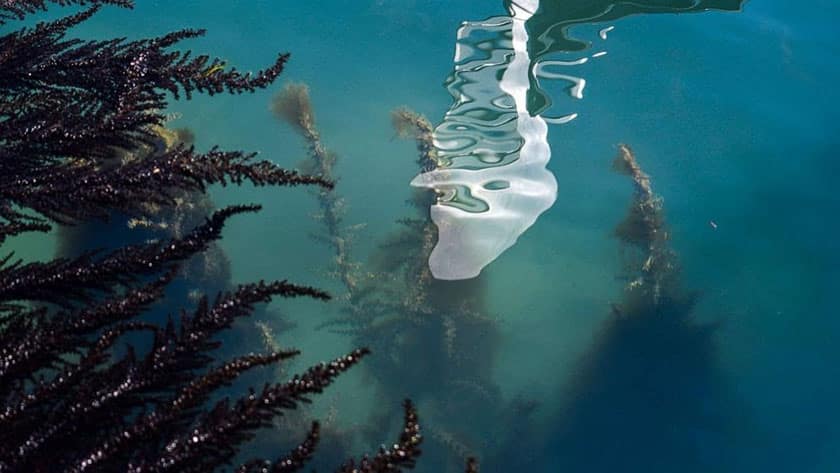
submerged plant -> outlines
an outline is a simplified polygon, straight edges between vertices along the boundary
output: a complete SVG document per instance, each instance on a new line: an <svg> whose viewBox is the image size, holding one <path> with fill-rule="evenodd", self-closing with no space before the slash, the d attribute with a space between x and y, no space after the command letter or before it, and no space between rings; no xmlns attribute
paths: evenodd
<svg viewBox="0 0 840 473"><path fill-rule="evenodd" d="M485 314L482 279L452 282L435 280L426 264L437 239L437 230L429 215L429 207L435 199L435 193L416 188L408 202L416 215L399 220L399 230L386 237L370 260L363 264L354 262L350 256L353 236L360 226L344 226L345 202L336 189L318 189L320 211L316 217L323 224L324 234L319 236L335 253L333 273L343 284L346 295L339 299L344 316L321 324L325 328L351 336L354 344L370 346L380 355L368 365L381 395L388 403L408 392L434 414L428 416L425 427L430 443L424 458L424 465L434 471L464 471L478 471L477 461L467 459L475 455L502 456L510 452L500 445L507 439L502 435L491 445L486 445L483 436L502 426L513 429L528 419L528 411L503 403L490 375L497 332L494 319ZM304 137L309 156L299 167L320 177L335 181L334 166L337 155L325 148L316 125L308 88L301 84L289 84L273 99L272 108L278 118L288 123ZM438 166L438 152L433 142L432 125L425 117L403 106L390 115L398 137L414 139L418 153L417 164L421 169L430 170ZM388 424L388 419L375 418L376 425Z"/></svg>
<svg viewBox="0 0 840 473"><path fill-rule="evenodd" d="M242 285L211 300L200 295L194 308L159 324L144 317L190 258L206 250L232 215L258 211L259 205L239 205L218 210L194 229L175 232L168 238L43 262L24 263L10 255L0 258L0 471L211 471L235 460L241 445L285 411L307 401L369 353L363 348L278 383L271 383L236 400L221 398L208 405L212 396L246 372L294 357L297 350L252 353L219 363L212 358L219 333L273 297L309 297L325 301L329 294L283 280ZM121 212L141 226L159 216L159 209L173 207L186 193L203 192L209 184L310 185L331 189L331 181L282 169L268 161L254 161L254 154L216 149L201 154L186 144L158 147L168 96L249 92L269 86L281 72L289 55L281 54L273 65L257 74L243 74L211 57L168 50L182 40L204 34L199 30L183 30L153 39L89 41L66 38L68 29L90 18L104 2L130 7L129 1L103 1L77 14L0 36L0 245L11 236L50 231L53 224L75 224ZM406 401L405 427L398 445L344 466L342 471L391 472L414 465L421 439L414 407ZM320 435L315 423L298 448L275 461L252 460L242 464L238 471L298 471L311 455ZM0 4L0 23L46 8L44 1L20 1ZM141 159L123 159L144 148ZM54 4L86 3L61 0Z"/></svg>
<svg viewBox="0 0 840 473"><path fill-rule="evenodd" d="M732 471L733 460L703 445L734 445L743 437L733 430L733 419L743 414L736 409L737 402L727 388L717 358L714 325L697 321L694 311L695 296L680 285L680 273L675 252L671 248L661 198L653 192L650 178L642 169L630 148L621 144L613 168L632 179L634 190L627 216L616 228L616 235L634 254L631 267L633 275L620 301L612 306L612 313L603 324L594 342L574 368L572 382L559 397L562 403L549 431L542 436L546 441L543 453L562 470L598 472L639 469L651 472L691 472Z"/></svg>
<svg viewBox="0 0 840 473"><path fill-rule="evenodd" d="M661 198L653 193L649 176L641 169L632 151L627 145L621 144L617 155L613 162L613 170L632 178L634 187L633 197L626 216L617 226L614 233L620 240L636 248L640 253L642 263L633 269L640 275L629 284L626 290L651 298L648 304L657 305L663 290L669 295L679 290L675 287L663 288L664 284L673 284L676 274L676 257L670 246L669 233L666 228Z"/></svg>
<svg viewBox="0 0 840 473"><path fill-rule="evenodd" d="M28 14L47 10L47 2L63 5L70 5L75 4L79 5L92 4L111 4L129 8L133 7L133 0L6 0L0 4L0 26L9 20L17 19L21 20Z"/></svg>
<svg viewBox="0 0 840 473"><path fill-rule="evenodd" d="M276 117L284 120L293 126L304 138L307 144L309 157L301 163L301 168L308 172L330 181L334 180L333 169L337 156L325 148L315 124L315 118L309 95L309 88L304 84L289 83L285 86L281 92L274 97L272 104L272 110ZM361 226L347 227L343 226L344 202L331 188L319 188L317 196L321 212L315 216L326 226L327 234L326 241L333 251L335 256L336 273L351 296L359 285L356 265L350 260L349 251L353 232Z"/></svg>

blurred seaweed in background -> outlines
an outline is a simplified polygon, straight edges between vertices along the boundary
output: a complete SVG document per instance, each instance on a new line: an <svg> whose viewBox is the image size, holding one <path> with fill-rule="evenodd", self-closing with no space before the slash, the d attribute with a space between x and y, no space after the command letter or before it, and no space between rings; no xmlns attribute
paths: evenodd
<svg viewBox="0 0 840 473"><path fill-rule="evenodd" d="M344 316L321 324L321 328L350 336L353 343L371 347L379 356L372 358L368 366L383 402L387 403L411 393L425 413L425 429L429 434L423 464L427 471L464 471L464 463L477 472L476 455L484 458L483 463L493 470L502 469L502 458L510 468L533 468L535 459L523 448L533 437L528 431L536 403L528 399L503 400L492 373L499 336L496 319L486 307L485 282L482 278L453 282L433 279L428 266L428 257L437 240L437 230L430 217L429 209L435 198L434 192L417 188L407 202L414 215L398 220L399 229L385 237L367 263L355 262L351 255L353 238L365 226L344 224L345 202L336 188L318 188L320 210L314 217L323 224L324 232L314 237L334 251L334 263L330 273L344 285L345 294L337 298ZM337 155L326 148L317 129L308 87L303 84L289 84L274 99L271 107L278 118L288 123L304 137L309 156L299 167L329 181L339 181L333 170ZM421 170L434 169L438 164L431 124L426 118L403 106L393 111L391 118L398 137L415 140L418 153L417 164ZM363 432L374 432L395 422L380 412L371 421L372 426Z"/></svg>
<svg viewBox="0 0 840 473"><path fill-rule="evenodd" d="M633 193L626 217L616 227L615 236L623 243L627 282L621 301L612 305L612 314L602 325L592 345L577 363L571 381L558 395L562 407L553 416L552 425L542 438L545 459L561 471L611 472L619 470L661 472L683 471L687 472L738 471L738 459L731 454L742 449L732 447L747 444L752 433L743 428L746 413L725 381L717 355L715 325L696 321L693 314L696 295L682 288L677 257L670 245L670 234L665 222L662 199L653 192L650 178L641 168L629 146L621 145L613 164L614 170L633 179Z"/></svg>
<svg viewBox="0 0 840 473"><path fill-rule="evenodd" d="M487 471L545 471L556 466L561 471L614 471L625 465L657 471L731 471L738 459L714 454L713 445L742 443L749 433L739 429L738 403L723 381L716 356L714 325L697 323L691 315L696 295L681 288L679 267L665 221L662 199L653 192L650 177L642 170L630 148L621 144L612 168L632 179L633 193L626 217L616 226L615 235L622 243L627 282L621 303L611 305L613 312L558 397L561 407L551 411L524 395L505 400L491 373L499 337L496 319L489 312L482 278L464 281L439 281L430 276L427 261L436 240L436 229L428 213L435 194L416 189L408 203L415 215L397 222L401 228L385 238L366 265L351 260L351 243L360 226L343 224L345 204L336 187L319 189L320 212L314 216L324 223L324 233L315 237L329 246L335 254L332 275L343 283L346 293L336 299L345 315L322 324L323 328L350 336L355 344L369 346L382 355L366 364L385 403L409 392L423 408L429 440L423 463L436 471L462 471L465 459L474 469L473 456L482 457ZM337 181L333 168L338 156L326 149L317 130L307 86L290 83L276 96L272 107L278 117L289 122L305 137L310 157L300 167L326 180ZM428 170L438 165L429 121L406 107L393 111L392 120L398 136L416 140L419 168ZM370 422L375 426L389 425L394 420L375 415Z"/></svg>

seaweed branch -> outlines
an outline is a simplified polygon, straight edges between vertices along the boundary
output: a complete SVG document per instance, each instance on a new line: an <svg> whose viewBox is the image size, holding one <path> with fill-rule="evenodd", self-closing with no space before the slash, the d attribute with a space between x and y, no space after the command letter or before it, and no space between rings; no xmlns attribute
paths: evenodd
<svg viewBox="0 0 840 473"><path fill-rule="evenodd" d="M615 235L623 241L640 249L642 253L642 262L639 270L641 275L628 284L627 290L649 295L654 305L658 304L663 290L663 285L668 284L675 272L675 256L669 245L669 233L665 227L664 214L662 207L662 199L653 193L649 176L641 169L632 151L627 145L621 144L617 155L613 163L613 168L618 172L631 177L634 184L634 196L626 217L615 229Z"/></svg>
<svg viewBox="0 0 840 473"><path fill-rule="evenodd" d="M681 287L675 252L671 249L661 199L655 193L649 179L628 146L621 145L613 167L631 178L634 190L628 215L616 230L617 237L637 253L631 261L633 274L638 276L625 287L620 302L612 305L612 314L604 320L592 345L572 368L573 380L558 397L566 400L549 429L542 437L546 444L541 452L561 471L608 471L641 469L645 471L734 471L729 458L708 455L697 447L696 431L708 432L710 440L724 444L737 443L745 432L733 428L732 419L744 414L734 407L739 402L726 392L724 378L718 364L714 325L698 321L693 312L695 296Z"/></svg>
<svg viewBox="0 0 840 473"><path fill-rule="evenodd" d="M417 282L407 281L409 289L406 304L416 309L422 307L427 301L428 293L433 277L427 263L429 256L437 241L437 229L429 215L429 208L435 199L434 193L427 190L415 189L410 202L421 215L419 219L406 219L399 222L407 227L399 238L410 238L419 239L419 244L412 245L414 253L406 260L405 277L412 278ZM427 118L406 107L402 107L392 111L392 123L398 135L403 138L414 138L418 153L417 163L422 173L441 166L434 142L432 125Z"/></svg>
<svg viewBox="0 0 840 473"><path fill-rule="evenodd" d="M10 20L20 20L25 19L25 15L47 10L47 1L43 0L4 0L0 5L0 26ZM91 4L109 4L129 8L133 8L134 4L133 0L49 0L50 2L64 6L74 4L82 5Z"/></svg>
<svg viewBox="0 0 840 473"><path fill-rule="evenodd" d="M216 212L205 223L184 237L163 243L124 247L102 258L96 258L96 253L88 253L74 260L57 259L46 263L40 262L25 264L19 261L5 267L0 267L0 302L9 302L17 300L42 301L69 307L74 302L86 302L92 300L94 290L113 292L117 284L127 284L137 281L143 274L150 274L170 268L173 263L183 260L205 249L210 241L219 238L225 221L234 214L259 210L259 205L229 207Z"/></svg>
<svg viewBox="0 0 840 473"><path fill-rule="evenodd" d="M490 381L489 370L491 363L495 322L485 314L481 304L480 285L472 281L465 285L435 281L426 263L437 238L437 229L430 217L430 205L435 201L435 193L424 190L415 190L409 202L417 216L399 220L400 230L386 238L370 264L370 273L359 284L357 264L346 264L348 251L346 231L341 224L343 202L333 190L320 190L321 219L325 224L325 240L333 247L337 255L338 271L348 293L343 310L346 315L321 324L334 332L352 335L354 343L372 346L383 355L372 360L374 374L384 382L379 386L389 400L395 391L408 390L433 403L442 413L444 428L434 427L434 419L429 422L436 450L432 465L438 471L463 471L465 462L475 451L466 445L479 445L474 435L483 428L470 421L471 429L464 429L468 411L485 418L487 411L502 414L509 410L499 402L498 388ZM314 122L314 114L306 85L290 84L276 97L272 105L275 115L286 121L305 138L310 156L301 168L306 172L334 181L334 155L324 148ZM398 137L415 139L418 154L417 165L422 171L439 167L438 152L434 145L432 125L425 117L402 106L390 115ZM428 389L433 386L450 386L457 396ZM351 463L345 471L372 471ZM369 458L359 464L371 469L374 461ZM436 373L433 381L429 379L429 371Z"/></svg>
<svg viewBox="0 0 840 473"><path fill-rule="evenodd" d="M278 473L289 473L301 470L311 458L320 439L320 424L317 422L313 422L309 432L303 442L302 442L285 456L273 462L268 460L256 459L250 461L239 466L236 471L238 473L261 473L265 472Z"/></svg>
<svg viewBox="0 0 840 473"><path fill-rule="evenodd" d="M289 83L273 98L272 109L276 117L287 122L302 135L308 146L309 160L305 162L304 168L307 173L311 173L329 182L336 181L333 170L337 157L325 148L317 129L307 85L296 83ZM357 271L358 265L352 262L349 253L351 238L349 232L360 227L347 228L343 225L344 203L331 186L320 189L317 196L321 212L317 217L325 225L327 232L327 240L335 254L336 273L352 298L359 285Z"/></svg>
<svg viewBox="0 0 840 473"><path fill-rule="evenodd" d="M400 138L411 138L415 140L418 152L418 158L417 163L422 172L430 171L440 166L441 164L434 142L433 134L434 130L430 121L422 115L406 107L401 107L394 110L391 115L393 127Z"/></svg>
<svg viewBox="0 0 840 473"><path fill-rule="evenodd" d="M242 285L209 301L206 296L198 297L193 310L157 323L144 315L160 301L185 263L219 238L224 224L235 214L258 211L258 205L238 205L219 210L190 231L173 231L169 239L34 263L0 256L0 471L211 471L228 463L257 429L320 392L369 352L363 348L327 364L320 364L285 383L271 384L233 401L225 397L208 406L211 396L246 372L296 356L297 350L252 353L216 364L212 354L222 343L215 338L238 318L252 314L256 304L269 302L274 296L329 299L325 292L283 280ZM221 67L221 60L169 49L181 41L204 34L203 30L186 29L152 39L88 41L65 38L68 30L92 17L105 3L131 7L128 0L52 0L58 5L94 4L79 13L0 36L0 245L10 236L49 231L52 224L67 225L126 213L137 226L161 209L174 209L186 194L204 192L209 184L314 185L331 190L331 181L283 169L241 151L225 152L214 148L204 154L182 145L160 144L168 96L249 92L269 86L282 71L289 55L281 53L272 65L254 74ZM0 3L0 24L46 8L46 1L27 0ZM315 426L295 458L301 462L310 456L319 432Z"/></svg>
<svg viewBox="0 0 840 473"><path fill-rule="evenodd" d="M390 448L381 447L375 456L364 455L358 462L351 460L340 469L339 473L383 473L396 472L403 468L413 468L420 453L419 446L422 441L416 409L410 400L404 400L404 425L398 441Z"/></svg>

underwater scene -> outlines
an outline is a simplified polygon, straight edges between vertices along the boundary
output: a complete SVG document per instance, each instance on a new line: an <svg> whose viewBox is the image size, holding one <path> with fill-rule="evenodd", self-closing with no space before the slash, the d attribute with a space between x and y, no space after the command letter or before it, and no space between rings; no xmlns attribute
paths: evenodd
<svg viewBox="0 0 840 473"><path fill-rule="evenodd" d="M832 298L840 287L839 193L840 39L834 24L840 4L826 0L802 3L780 0L313 0L305 2L192 0L0 1L0 472L225 471L683 473L770 472L823 473L840 471L840 321Z"/></svg>

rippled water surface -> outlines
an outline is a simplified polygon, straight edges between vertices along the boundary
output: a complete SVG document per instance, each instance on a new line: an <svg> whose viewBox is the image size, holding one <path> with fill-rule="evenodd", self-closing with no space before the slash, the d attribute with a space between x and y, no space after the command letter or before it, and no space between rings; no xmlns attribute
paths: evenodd
<svg viewBox="0 0 840 473"><path fill-rule="evenodd" d="M427 440L417 472L461 471L463 455L477 455L486 472L840 472L840 352L836 341L840 328L832 297L840 286L838 130L840 120L838 3L824 0L803 4L780 0L610 0L522 1L540 7L517 19L510 2L463 0L331 0L300 2L140 1L133 12L108 7L75 32L82 36L151 36L186 27L207 27L208 35L183 46L218 55L243 70L258 70L286 50L293 56L279 84L254 95L207 97L173 103L174 126L192 128L198 148L221 147L259 151L262 157L295 168L306 155L305 143L291 128L273 117L268 105L285 80L308 84L323 144L337 155L338 192L346 206L345 225L365 224L346 245L360 279L368 278L384 296L403 302L420 286L428 300L427 311L392 310L359 333L329 322L347 316L349 300L278 302L271 307L297 326L276 332L280 343L304 349L297 367L333 357L362 342L374 348L372 360L315 401L312 416L336 415L333 426L350 452L372 448L394 436L402 397L416 398ZM340 296L348 290L335 273L334 251L309 237L325 233L316 197L306 189L214 188L217 205L257 201L266 207L259 215L239 218L222 240L236 282L282 278L323 287ZM636 250L614 235L634 197L633 183L611 166L621 142L631 147L660 200L681 294L634 318L627 310ZM449 214L434 222L452 232L443 266L482 271L476 279L422 282L425 264L405 270L416 286L369 276L415 257L423 239L394 240L404 218L429 219L410 204L413 181L439 191L422 208ZM395 138L390 111L408 105L431 120L441 162L436 177L419 177L415 144ZM51 240L13 242L27 258L52 254ZM397 241L405 248L383 256L382 244Z"/></svg>

